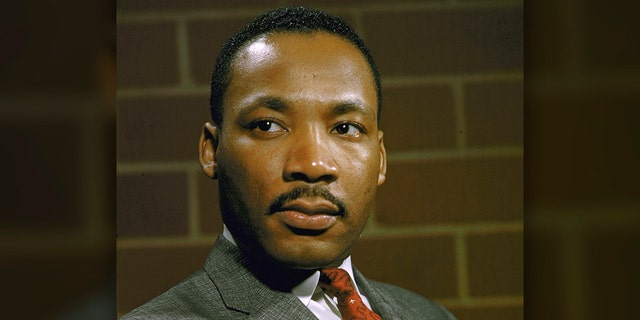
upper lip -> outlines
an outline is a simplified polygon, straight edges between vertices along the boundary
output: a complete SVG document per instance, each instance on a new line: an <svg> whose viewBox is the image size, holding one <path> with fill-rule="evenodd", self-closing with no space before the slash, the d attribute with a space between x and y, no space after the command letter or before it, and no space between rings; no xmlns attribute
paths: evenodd
<svg viewBox="0 0 640 320"><path fill-rule="evenodd" d="M310 215L319 214L336 215L340 213L339 207L333 203L329 201L324 199L308 198L300 198L288 202L283 205L278 211L298 211Z"/></svg>

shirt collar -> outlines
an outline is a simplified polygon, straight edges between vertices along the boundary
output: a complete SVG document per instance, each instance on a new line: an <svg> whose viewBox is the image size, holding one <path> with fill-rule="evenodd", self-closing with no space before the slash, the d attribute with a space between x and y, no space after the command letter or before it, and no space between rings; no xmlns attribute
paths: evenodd
<svg viewBox="0 0 640 320"><path fill-rule="evenodd" d="M222 235L223 235L225 239L232 243L233 245L237 247L237 244L234 239L230 231L227 227L226 224L223 224L223 231Z"/></svg>
<svg viewBox="0 0 640 320"><path fill-rule="evenodd" d="M292 289L292 293L297 296L302 303L306 306L308 305L318 285L319 280L320 276L320 271L316 271L309 277L299 284ZM349 255L342 263L339 268L344 270L348 272L352 279L354 279L353 270L351 262L351 258ZM355 286L357 291L360 293L356 284Z"/></svg>

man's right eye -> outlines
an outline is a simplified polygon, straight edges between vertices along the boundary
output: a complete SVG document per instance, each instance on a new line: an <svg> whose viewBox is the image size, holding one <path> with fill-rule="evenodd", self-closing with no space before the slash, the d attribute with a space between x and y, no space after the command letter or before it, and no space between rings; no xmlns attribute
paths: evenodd
<svg viewBox="0 0 640 320"><path fill-rule="evenodd" d="M264 132L274 133L279 132L284 132L287 130L275 122L271 120L258 120L253 122L252 122L250 126L248 127L252 130L258 130Z"/></svg>

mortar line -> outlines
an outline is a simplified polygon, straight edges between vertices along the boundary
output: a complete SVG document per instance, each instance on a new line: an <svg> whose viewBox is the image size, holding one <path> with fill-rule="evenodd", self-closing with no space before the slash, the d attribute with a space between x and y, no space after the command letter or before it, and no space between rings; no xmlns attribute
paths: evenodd
<svg viewBox="0 0 640 320"><path fill-rule="evenodd" d="M194 169L198 167L197 161L169 161L165 162L117 162L116 172L119 174L126 174L146 172L187 172Z"/></svg>
<svg viewBox="0 0 640 320"><path fill-rule="evenodd" d="M187 23L185 18L179 18L176 22L177 51L177 55L179 71L179 83L178 81L180 87L192 87L193 83L191 75L190 61L189 58L189 49L188 32Z"/></svg>
<svg viewBox="0 0 640 320"><path fill-rule="evenodd" d="M522 232L523 228L523 222L521 221L494 223L474 223L455 225L426 225L411 227L401 226L403 227L384 227L374 220L371 228L367 228L363 234L363 238L370 238L391 237L404 236L425 235L429 236L438 235L455 235L459 232L478 234L512 232Z"/></svg>
<svg viewBox="0 0 640 320"><path fill-rule="evenodd" d="M444 305L449 308L462 307L493 307L516 306L523 306L524 300L522 295L510 295L505 296L499 296L477 297L471 297L467 299L448 298L434 299L437 302Z"/></svg>
<svg viewBox="0 0 640 320"><path fill-rule="evenodd" d="M116 98L120 100L123 99L131 99L149 97L182 96L191 96L208 95L210 92L210 88L206 85L194 85L193 83L188 87L177 86L165 87L133 88L128 88L118 89L116 93Z"/></svg>
<svg viewBox="0 0 640 320"><path fill-rule="evenodd" d="M498 81L507 82L523 81L523 75L522 71L512 71L510 72L478 73L447 75L427 75L405 76L400 76L384 77L382 82L384 86L390 86L423 85L462 82L468 83L473 82Z"/></svg>
<svg viewBox="0 0 640 320"><path fill-rule="evenodd" d="M198 197L197 170L194 169L187 172L187 182L188 212L188 233L189 237L193 239L197 239L201 235L200 228L199 205L198 201Z"/></svg>
<svg viewBox="0 0 640 320"><path fill-rule="evenodd" d="M117 239L116 246L118 250L125 249L154 248L170 248L190 246L209 246L214 243L218 235L216 233L211 235L201 235L195 238L191 238L187 236L142 237L128 238L121 237Z"/></svg>
<svg viewBox="0 0 640 320"><path fill-rule="evenodd" d="M364 42L367 43L366 35L365 33L363 13L361 10L353 10L352 14L355 16L355 25L353 26L355 30L361 37Z"/></svg>
<svg viewBox="0 0 640 320"><path fill-rule="evenodd" d="M457 230L455 238L456 247L455 249L456 253L457 271L456 269L458 283L457 287L459 296L463 301L469 299L470 295L469 284L469 277L467 265L467 255L466 240L466 236L464 232L460 230Z"/></svg>
<svg viewBox="0 0 640 320"><path fill-rule="evenodd" d="M416 150L396 152L392 152L387 155L387 159L389 163L394 163L407 161L426 160L445 160L469 158L490 158L497 157L501 158L508 157L523 157L523 146L514 146L512 147L501 147L479 148L468 148L460 150L450 150L434 151Z"/></svg>

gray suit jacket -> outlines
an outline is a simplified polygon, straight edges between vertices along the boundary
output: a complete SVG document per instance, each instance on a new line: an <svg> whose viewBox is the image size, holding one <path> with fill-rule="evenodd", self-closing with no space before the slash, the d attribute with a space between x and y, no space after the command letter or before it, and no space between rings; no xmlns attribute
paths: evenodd
<svg viewBox="0 0 640 320"><path fill-rule="evenodd" d="M203 267L174 287L124 316L124 320L145 319L317 319L311 311L302 304L298 298L287 289L275 289L259 279L255 274L261 272L247 266L247 261L239 249L221 236L217 240ZM373 309L384 319L456 319L453 315L441 306L407 290L395 286L366 279L358 270L354 268L354 275L360 290L368 299Z"/></svg>

